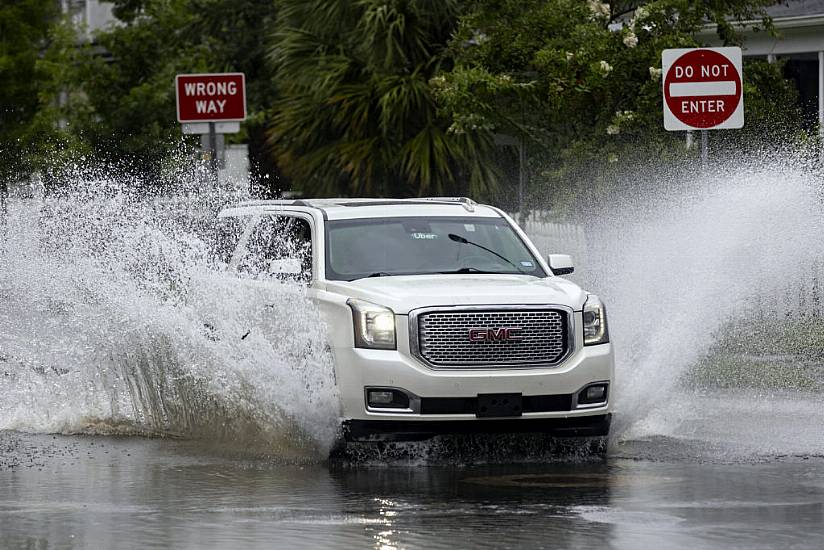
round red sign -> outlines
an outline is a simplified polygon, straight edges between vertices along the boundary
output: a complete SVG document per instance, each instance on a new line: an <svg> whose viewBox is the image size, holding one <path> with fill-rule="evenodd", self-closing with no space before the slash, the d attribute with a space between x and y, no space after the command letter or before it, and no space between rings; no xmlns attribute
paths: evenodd
<svg viewBox="0 0 824 550"><path fill-rule="evenodd" d="M696 49L684 54L673 63L665 76L664 83L664 95L668 108L676 118L686 125L702 129L711 128L723 123L732 116L741 101L742 93L741 77L731 60L716 51L704 49Z"/></svg>

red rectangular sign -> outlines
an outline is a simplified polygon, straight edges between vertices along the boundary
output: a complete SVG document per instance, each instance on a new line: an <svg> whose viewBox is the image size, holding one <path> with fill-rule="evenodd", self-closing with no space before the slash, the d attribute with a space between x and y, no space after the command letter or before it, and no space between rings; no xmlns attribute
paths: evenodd
<svg viewBox="0 0 824 550"><path fill-rule="evenodd" d="M241 121L246 118L245 78L244 73L215 73L211 74L184 74L176 76L177 120L182 123L189 122Z"/></svg>

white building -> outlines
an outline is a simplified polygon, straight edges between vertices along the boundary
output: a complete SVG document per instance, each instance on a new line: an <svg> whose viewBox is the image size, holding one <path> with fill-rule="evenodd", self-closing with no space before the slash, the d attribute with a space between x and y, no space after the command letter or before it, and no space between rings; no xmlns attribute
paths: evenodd
<svg viewBox="0 0 824 550"><path fill-rule="evenodd" d="M816 129L820 132L824 131L824 0L788 0L783 3L769 8L767 11L772 18L778 36L772 36L763 30L755 31L753 27L760 26L760 21L736 25L744 37L743 52L744 57L766 58L771 61L779 59L785 61L785 77L793 80L799 93L802 110L811 129ZM708 28L698 37L714 45L720 45L712 27Z"/></svg>
<svg viewBox="0 0 824 550"><path fill-rule="evenodd" d="M85 30L87 39L91 39L94 32L114 24L116 20L112 13L112 4L101 0L60 0L63 13L70 14L76 26Z"/></svg>

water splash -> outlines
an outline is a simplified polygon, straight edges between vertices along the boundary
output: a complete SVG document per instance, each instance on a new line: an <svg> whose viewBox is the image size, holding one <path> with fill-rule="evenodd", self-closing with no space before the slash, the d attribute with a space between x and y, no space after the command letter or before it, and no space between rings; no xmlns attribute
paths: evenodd
<svg viewBox="0 0 824 550"><path fill-rule="evenodd" d="M62 193L42 200L11 200L0 258L0 393L0 429L74 433L135 433L201 438L288 458L325 457L337 436L338 406L331 359L320 314L297 284L251 285L215 270L206 237L217 208L235 197L216 192L139 199L127 181L113 181L83 173L62 182Z"/></svg>
<svg viewBox="0 0 824 550"><path fill-rule="evenodd" d="M545 249L560 252L568 250L580 257L582 267L577 280L606 299L609 314L611 336L616 348L616 420L613 426L614 439L621 440L659 435L700 437L693 428L711 414L712 399L699 399L686 382L701 362L708 361L720 342L733 331L740 353L758 354L769 348L763 339L779 339L806 319L820 318L821 311L804 296L805 288L815 284L822 271L819 260L824 254L824 218L821 199L822 182L803 155L786 155L779 159L739 162L714 167L702 174L693 171L669 173L662 167L640 171L609 205L572 220L587 230L586 239L560 242L541 232L541 224L531 223L531 230ZM810 398L799 392L798 401ZM760 399L771 400L768 391ZM798 358L775 358L792 362ZM718 403L726 399L719 393ZM747 409L736 414L749 415Z"/></svg>
<svg viewBox="0 0 824 550"><path fill-rule="evenodd" d="M125 182L79 174L63 182L65 191L42 201L12 201L0 255L0 395L0 428L42 432L143 433L220 440L281 456L325 457L336 436L338 404L331 361L320 316L299 286L244 286L212 269L207 236L217 208L237 197L219 191L201 192L188 183L161 198L140 198ZM653 168L646 184L624 185L622 196L576 219L578 229L558 243L535 222L526 227L544 251L575 253L579 262L578 280L607 301L617 357L615 441L656 438L701 439L714 446L729 442L741 453L824 453L823 434L802 430L790 410L814 411L824 378L799 393L775 383L757 391L695 393L688 380L730 334L747 353L764 353L764 341L781 336L800 319L822 317L801 291L821 273L819 259L824 251L820 179L793 155L774 161L731 164L701 176ZM456 443L436 442L378 449L378 459L454 461ZM547 448L527 444L522 455L542 461ZM473 443L463 455L475 461L485 446ZM725 374L725 387L736 388L737 381ZM824 426L824 414L812 423ZM506 462L520 459L508 453Z"/></svg>

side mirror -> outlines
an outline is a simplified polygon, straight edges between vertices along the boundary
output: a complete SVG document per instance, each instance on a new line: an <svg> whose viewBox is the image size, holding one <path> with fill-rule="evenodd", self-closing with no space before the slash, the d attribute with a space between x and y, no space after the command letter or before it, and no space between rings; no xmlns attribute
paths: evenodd
<svg viewBox="0 0 824 550"><path fill-rule="evenodd" d="M298 275L302 273L302 269L301 260L294 258L286 258L284 259L273 259L268 262L268 273L271 275L279 275L283 274L288 275Z"/></svg>
<svg viewBox="0 0 824 550"><path fill-rule="evenodd" d="M550 254L548 257L548 263L550 268L554 275L566 275L574 272L574 267L572 257L566 254Z"/></svg>

